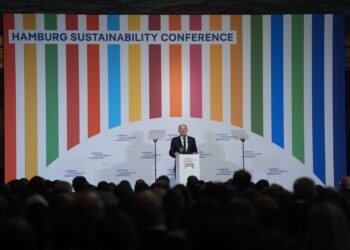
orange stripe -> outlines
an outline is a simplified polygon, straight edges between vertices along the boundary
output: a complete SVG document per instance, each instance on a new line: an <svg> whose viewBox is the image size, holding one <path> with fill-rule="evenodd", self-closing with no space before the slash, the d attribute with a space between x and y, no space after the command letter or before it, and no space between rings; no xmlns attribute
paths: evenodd
<svg viewBox="0 0 350 250"><path fill-rule="evenodd" d="M88 136L89 138L99 133L100 131L100 53L98 44L87 44L87 67L88 89ZM87 30L99 30L99 15L87 15L86 20Z"/></svg>
<svg viewBox="0 0 350 250"><path fill-rule="evenodd" d="M4 87L5 117L4 121L5 125L5 134L4 138L5 148L5 177L4 181L7 183L12 180L16 178L16 80L15 57L15 44L9 44L8 35L8 30L15 29L14 18L14 14L4 14L4 57L4 74L5 78Z"/></svg>
<svg viewBox="0 0 350 250"><path fill-rule="evenodd" d="M38 174L38 141L37 120L38 116L37 111L37 46L34 44L24 44L24 79L25 119L25 177L29 179ZM31 30L36 30L36 14L23 14L23 25L24 29Z"/></svg>
<svg viewBox="0 0 350 250"><path fill-rule="evenodd" d="M212 31L219 30L217 31L222 30L222 16L220 15L210 15L210 30Z"/></svg>
<svg viewBox="0 0 350 250"><path fill-rule="evenodd" d="M222 45L218 44L211 44L210 47L210 114L211 120L222 121L223 119L223 109L222 76ZM222 30L222 15L210 15L210 30Z"/></svg>
<svg viewBox="0 0 350 250"><path fill-rule="evenodd" d="M182 115L182 53L181 55L182 51L181 45L170 45L169 48L170 71L170 116L173 117L181 117Z"/></svg>
<svg viewBox="0 0 350 250"><path fill-rule="evenodd" d="M172 31L181 30L181 15L170 15L169 18L169 30L174 30Z"/></svg>
<svg viewBox="0 0 350 250"><path fill-rule="evenodd" d="M236 31L237 44L230 44L230 56L231 88L231 124L239 127L243 127L243 83L242 50L242 16L238 15L239 16L230 16L230 29Z"/></svg>
<svg viewBox="0 0 350 250"><path fill-rule="evenodd" d="M100 131L100 77L99 54L99 45L95 44L88 44L87 47L87 61L88 83L88 136L89 138L99 133Z"/></svg>
<svg viewBox="0 0 350 250"><path fill-rule="evenodd" d="M99 28L99 15L88 15L87 14L86 19L87 30L98 30Z"/></svg>

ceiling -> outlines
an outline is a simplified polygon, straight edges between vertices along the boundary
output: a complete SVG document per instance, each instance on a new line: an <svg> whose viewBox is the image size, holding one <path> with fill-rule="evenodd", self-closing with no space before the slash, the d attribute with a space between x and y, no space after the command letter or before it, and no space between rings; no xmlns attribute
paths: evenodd
<svg viewBox="0 0 350 250"><path fill-rule="evenodd" d="M172 0L54 0L0 0L0 6L1 12L39 12L70 13L98 13L141 14L204 14L208 13L225 14L251 14L274 13L339 13L350 14L350 7L349 0L218 0L214 1L210 0L180 0L176 1Z"/></svg>

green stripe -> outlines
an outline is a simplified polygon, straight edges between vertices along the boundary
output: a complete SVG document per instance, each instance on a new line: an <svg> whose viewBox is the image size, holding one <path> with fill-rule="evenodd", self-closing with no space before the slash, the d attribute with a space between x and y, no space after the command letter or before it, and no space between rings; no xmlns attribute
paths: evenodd
<svg viewBox="0 0 350 250"><path fill-rule="evenodd" d="M57 16L54 14L45 14L44 17L44 22L45 30L56 30L57 28Z"/></svg>
<svg viewBox="0 0 350 250"><path fill-rule="evenodd" d="M262 50L263 46L262 33L262 15L252 15L251 18L251 131L259 135L263 136L263 71Z"/></svg>
<svg viewBox="0 0 350 250"><path fill-rule="evenodd" d="M292 151L293 155L303 163L305 163L304 140L304 19L303 15L293 15L292 18L292 72Z"/></svg>
<svg viewBox="0 0 350 250"><path fill-rule="evenodd" d="M46 164L47 166L51 163L58 158L59 152L59 146L58 115L58 50L56 44L45 44L45 54L46 76ZM45 15L45 29L49 29L51 30L57 28L57 20L55 15L47 14L49 15Z"/></svg>

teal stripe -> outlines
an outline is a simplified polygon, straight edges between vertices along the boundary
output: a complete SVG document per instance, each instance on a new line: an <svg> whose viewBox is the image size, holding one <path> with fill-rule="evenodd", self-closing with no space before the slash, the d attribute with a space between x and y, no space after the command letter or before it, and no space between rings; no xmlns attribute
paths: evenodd
<svg viewBox="0 0 350 250"><path fill-rule="evenodd" d="M304 15L292 15L292 50L291 54L292 58L292 67L291 71L292 83L291 82L292 88L292 154L299 160L303 163L305 163L304 132Z"/></svg>
<svg viewBox="0 0 350 250"><path fill-rule="evenodd" d="M50 165L54 160L58 158L59 152L59 142L58 119L58 50L57 45L53 44L46 44L45 47L46 86L46 166ZM45 17L45 30L53 30L57 29L57 20L56 15L46 14Z"/></svg>
<svg viewBox="0 0 350 250"><path fill-rule="evenodd" d="M263 46L262 31L262 15L252 15L251 18L251 131L259 135L263 136L263 63L262 50Z"/></svg>

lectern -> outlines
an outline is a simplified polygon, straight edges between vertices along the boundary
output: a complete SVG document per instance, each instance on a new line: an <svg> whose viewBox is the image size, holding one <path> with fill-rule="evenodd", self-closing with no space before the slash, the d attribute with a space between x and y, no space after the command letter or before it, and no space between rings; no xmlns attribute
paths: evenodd
<svg viewBox="0 0 350 250"><path fill-rule="evenodd" d="M200 178L200 169L199 154L177 154L176 159L176 184L182 184L186 185L187 181L187 178L192 175L196 176L199 180Z"/></svg>

